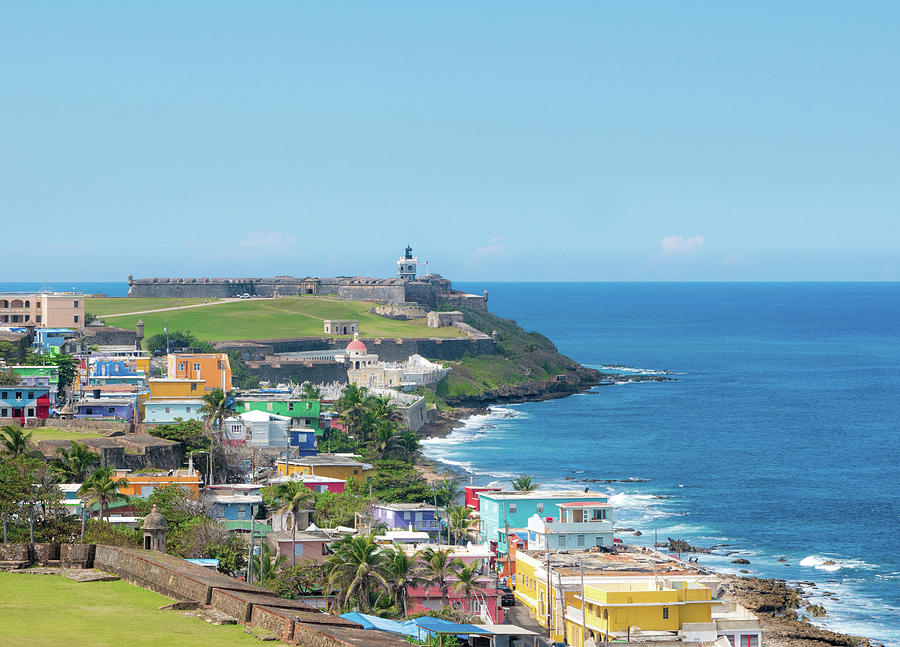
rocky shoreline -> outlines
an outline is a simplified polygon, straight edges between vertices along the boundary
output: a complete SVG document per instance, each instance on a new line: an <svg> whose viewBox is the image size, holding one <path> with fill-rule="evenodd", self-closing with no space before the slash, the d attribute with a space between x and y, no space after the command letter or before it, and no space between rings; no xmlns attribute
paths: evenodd
<svg viewBox="0 0 900 647"><path fill-rule="evenodd" d="M723 579L722 598L740 603L759 617L764 633L762 642L769 647L876 647L877 643L865 638L835 632L815 626L796 611L804 604L804 591L781 580L767 579L718 573ZM595 386L619 383L625 381L675 381L665 375L626 375L602 372L583 367L575 372L577 379L567 373L568 381L534 381L484 392L480 395L458 400L467 404L445 411L439 411L434 419L418 431L421 438L437 438L445 436L471 416L489 414L491 405L550 400L587 391ZM429 483L451 476L465 475L464 471L432 460L423 458L416 468ZM692 552L712 552L708 549L695 548Z"/></svg>

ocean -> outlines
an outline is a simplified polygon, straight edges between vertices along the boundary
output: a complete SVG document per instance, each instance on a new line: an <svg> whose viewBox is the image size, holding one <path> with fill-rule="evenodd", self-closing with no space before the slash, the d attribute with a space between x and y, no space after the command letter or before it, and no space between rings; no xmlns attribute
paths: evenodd
<svg viewBox="0 0 900 647"><path fill-rule="evenodd" d="M624 373L671 372L672 382L622 383L557 400L494 407L490 415L471 418L447 437L423 442L425 455L467 471L476 484L506 484L514 474L527 472L545 487L590 487L611 492L618 526L638 529L643 535L620 534L626 543L648 544L671 537L705 547L720 545L716 555L699 555L700 562L722 571L813 583L811 602L823 604L829 613L816 624L900 646L900 375L900 283L552 284L497 283L457 285L476 294L487 287L491 312L549 336L563 353L590 367L625 366ZM643 479L647 482L603 484L582 479L629 479ZM736 557L750 560L749 566L730 563Z"/></svg>

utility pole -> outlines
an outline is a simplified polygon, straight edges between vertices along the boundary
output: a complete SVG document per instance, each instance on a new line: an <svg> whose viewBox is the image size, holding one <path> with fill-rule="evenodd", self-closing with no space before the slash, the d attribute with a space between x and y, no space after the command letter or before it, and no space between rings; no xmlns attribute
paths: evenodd
<svg viewBox="0 0 900 647"><path fill-rule="evenodd" d="M253 505L250 506L251 516L251 527L249 551L248 561L247 582L248 584L252 584L253 574L253 560L254 544L255 516L253 510Z"/></svg>
<svg viewBox="0 0 900 647"><path fill-rule="evenodd" d="M567 625L565 616L566 612L565 597L562 584L562 576L560 572L557 572L558 582L558 599L561 610L561 614L557 612L557 621L558 625L561 619L563 639L564 644L568 644L567 639Z"/></svg>
<svg viewBox="0 0 900 647"><path fill-rule="evenodd" d="M581 599L582 627L582 645L584 645L586 638L585 596L584 581L584 565L581 561L579 565L580 569L580 577Z"/></svg>
<svg viewBox="0 0 900 647"><path fill-rule="evenodd" d="M285 477L290 476L289 469L289 448L290 436L288 431L286 431L285 459Z"/></svg>
<svg viewBox="0 0 900 647"><path fill-rule="evenodd" d="M548 635L552 641L553 633L551 624L552 620L552 609L550 601L551 597L551 577L550 554L549 548L545 550L546 560L546 595L545 599L546 603L546 619L548 631Z"/></svg>

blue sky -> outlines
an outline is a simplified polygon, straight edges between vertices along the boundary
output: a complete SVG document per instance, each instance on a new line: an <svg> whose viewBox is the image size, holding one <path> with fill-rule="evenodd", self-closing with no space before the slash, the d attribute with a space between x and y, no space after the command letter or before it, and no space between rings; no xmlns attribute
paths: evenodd
<svg viewBox="0 0 900 647"><path fill-rule="evenodd" d="M31 3L0 7L0 202L5 280L118 280L128 276L388 275L408 241L431 269L458 280L900 280L900 38L900 3L764 2L402 3Z"/></svg>

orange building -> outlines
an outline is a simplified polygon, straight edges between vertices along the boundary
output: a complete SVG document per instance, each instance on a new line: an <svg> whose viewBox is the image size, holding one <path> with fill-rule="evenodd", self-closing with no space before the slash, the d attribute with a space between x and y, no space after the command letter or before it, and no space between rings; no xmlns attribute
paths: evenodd
<svg viewBox="0 0 900 647"><path fill-rule="evenodd" d="M128 486L119 488L118 492L132 497L148 498L154 489L176 484L186 490L192 499L197 500L199 496L200 481L199 474L194 468L190 468L174 470L170 473L165 471L134 473L126 469L114 469L113 480L124 478L128 481Z"/></svg>
<svg viewBox="0 0 900 647"><path fill-rule="evenodd" d="M150 397L154 399L201 399L206 391L206 385L204 381L199 379L157 378L151 378L148 383L150 390Z"/></svg>
<svg viewBox="0 0 900 647"><path fill-rule="evenodd" d="M185 380L196 380L204 382L204 391L210 391L219 387L227 392L232 389L232 375L228 355L224 353L173 353L168 355L168 378L175 378Z"/></svg>

